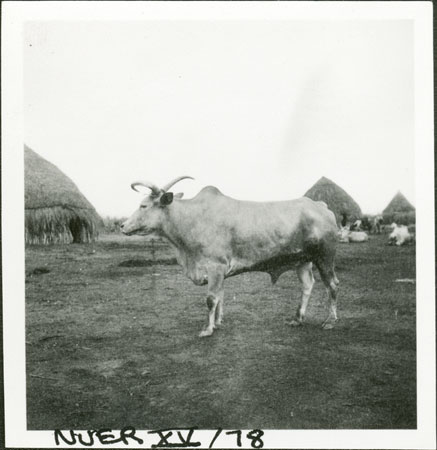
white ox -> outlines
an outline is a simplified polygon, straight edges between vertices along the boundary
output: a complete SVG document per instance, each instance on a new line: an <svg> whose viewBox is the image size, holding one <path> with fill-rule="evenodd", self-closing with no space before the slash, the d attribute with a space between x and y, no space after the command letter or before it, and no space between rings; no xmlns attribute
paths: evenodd
<svg viewBox="0 0 437 450"><path fill-rule="evenodd" d="M322 327L329 330L337 320L336 305L338 279L335 274L334 267L337 239L337 229L334 215L323 202L317 202L305 197L296 200L276 202L256 202L235 200L222 194L217 188L210 186L203 188L193 199L181 200L182 194L174 194L167 191L176 183L187 176L177 178L161 188L150 182L137 182L130 185L135 191L137 186L145 186L152 191L142 200L139 209L121 226L124 234L156 234L167 239L176 250L178 263L182 266L187 276L197 285L209 284L206 302L209 310L207 327L198 336L209 336L222 323L223 313L224 279L249 271L260 271L269 273L273 283L286 271L295 269L302 286L301 302L295 317L290 324L295 326L302 324L314 281L312 265L316 266L329 293L329 313Z"/></svg>
<svg viewBox="0 0 437 450"><path fill-rule="evenodd" d="M395 222L391 226L393 230L389 236L389 244L392 245L394 244L398 246L404 245L404 244L412 242L413 238L414 237L410 234L407 226L403 225L398 226Z"/></svg>
<svg viewBox="0 0 437 450"><path fill-rule="evenodd" d="M369 240L369 237L367 233L363 231L351 231L346 227L342 227L338 233L339 237L339 242L346 243L352 242L353 243L361 242L365 242Z"/></svg>

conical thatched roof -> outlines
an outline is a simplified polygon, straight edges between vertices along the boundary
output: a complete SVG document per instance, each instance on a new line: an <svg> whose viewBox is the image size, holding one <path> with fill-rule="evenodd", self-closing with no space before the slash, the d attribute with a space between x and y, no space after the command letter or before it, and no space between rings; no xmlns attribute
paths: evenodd
<svg viewBox="0 0 437 450"><path fill-rule="evenodd" d="M333 211L336 217L338 226L340 225L343 215L345 214L349 221L361 217L362 213L360 207L352 198L349 194L332 181L324 177L322 177L303 195L316 201L323 201L327 204L329 209Z"/></svg>
<svg viewBox="0 0 437 450"><path fill-rule="evenodd" d="M383 215L402 213L414 212L415 210L414 206L410 203L399 190L394 197L383 211Z"/></svg>
<svg viewBox="0 0 437 450"><path fill-rule="evenodd" d="M25 186L25 242L31 244L67 243L89 242L95 240L101 220L96 211L71 180L54 165L43 158L24 145Z"/></svg>

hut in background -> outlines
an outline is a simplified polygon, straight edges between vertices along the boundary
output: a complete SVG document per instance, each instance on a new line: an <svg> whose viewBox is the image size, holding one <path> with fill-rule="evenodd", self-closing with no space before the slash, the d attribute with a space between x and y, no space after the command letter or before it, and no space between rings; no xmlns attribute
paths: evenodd
<svg viewBox="0 0 437 450"><path fill-rule="evenodd" d="M406 198L399 190L397 193L389 203L382 213L383 217L385 223L395 222L399 224L403 224L407 225L415 222L415 208Z"/></svg>
<svg viewBox="0 0 437 450"><path fill-rule="evenodd" d="M102 222L96 211L71 180L54 165L43 158L26 146L24 146L25 186L25 244L79 243L93 242L98 234L98 229Z"/></svg>
<svg viewBox="0 0 437 450"><path fill-rule="evenodd" d="M332 181L324 177L322 177L303 195L316 201L321 201L325 202L330 210L334 212L337 221L337 225L340 226L343 218L345 215L349 223L361 217L362 213L359 206L348 193Z"/></svg>

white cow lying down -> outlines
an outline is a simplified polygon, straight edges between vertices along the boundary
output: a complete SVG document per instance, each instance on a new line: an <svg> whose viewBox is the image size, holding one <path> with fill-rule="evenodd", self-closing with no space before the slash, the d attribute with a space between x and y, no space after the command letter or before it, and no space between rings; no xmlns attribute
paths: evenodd
<svg viewBox="0 0 437 450"><path fill-rule="evenodd" d="M365 242L369 240L369 237L367 233L363 231L350 231L348 227L342 227L339 232L339 242L346 243L353 242Z"/></svg>
<svg viewBox="0 0 437 450"><path fill-rule="evenodd" d="M411 242L414 240L414 236L408 232L408 226L402 225L398 226L395 222L391 226L393 230L389 236L389 245L395 245L400 246Z"/></svg>

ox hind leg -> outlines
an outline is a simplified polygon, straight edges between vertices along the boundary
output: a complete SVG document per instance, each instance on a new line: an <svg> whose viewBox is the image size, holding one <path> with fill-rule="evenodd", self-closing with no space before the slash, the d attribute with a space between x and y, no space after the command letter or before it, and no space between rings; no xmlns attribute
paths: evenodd
<svg viewBox="0 0 437 450"><path fill-rule="evenodd" d="M336 276L334 269L334 260L333 256L328 258L320 259L315 262L315 263L320 273L322 280L325 285L327 289L329 302L329 310L328 315L322 325L322 328L327 330L333 328L335 323L338 319L337 314L337 297L339 280Z"/></svg>
<svg viewBox="0 0 437 450"><path fill-rule="evenodd" d="M299 279L301 283L302 291L301 302L294 319L289 323L293 326L299 326L303 324L304 319L306 310L308 303L312 290L314 283L314 279L312 271L312 263L308 262L301 265L297 268L297 274Z"/></svg>
<svg viewBox="0 0 437 450"><path fill-rule="evenodd" d="M208 290L206 302L208 309L208 323L206 328L200 332L199 337L205 337L213 335L214 328L221 324L223 311L224 283L224 271L219 267L215 267L208 270Z"/></svg>

